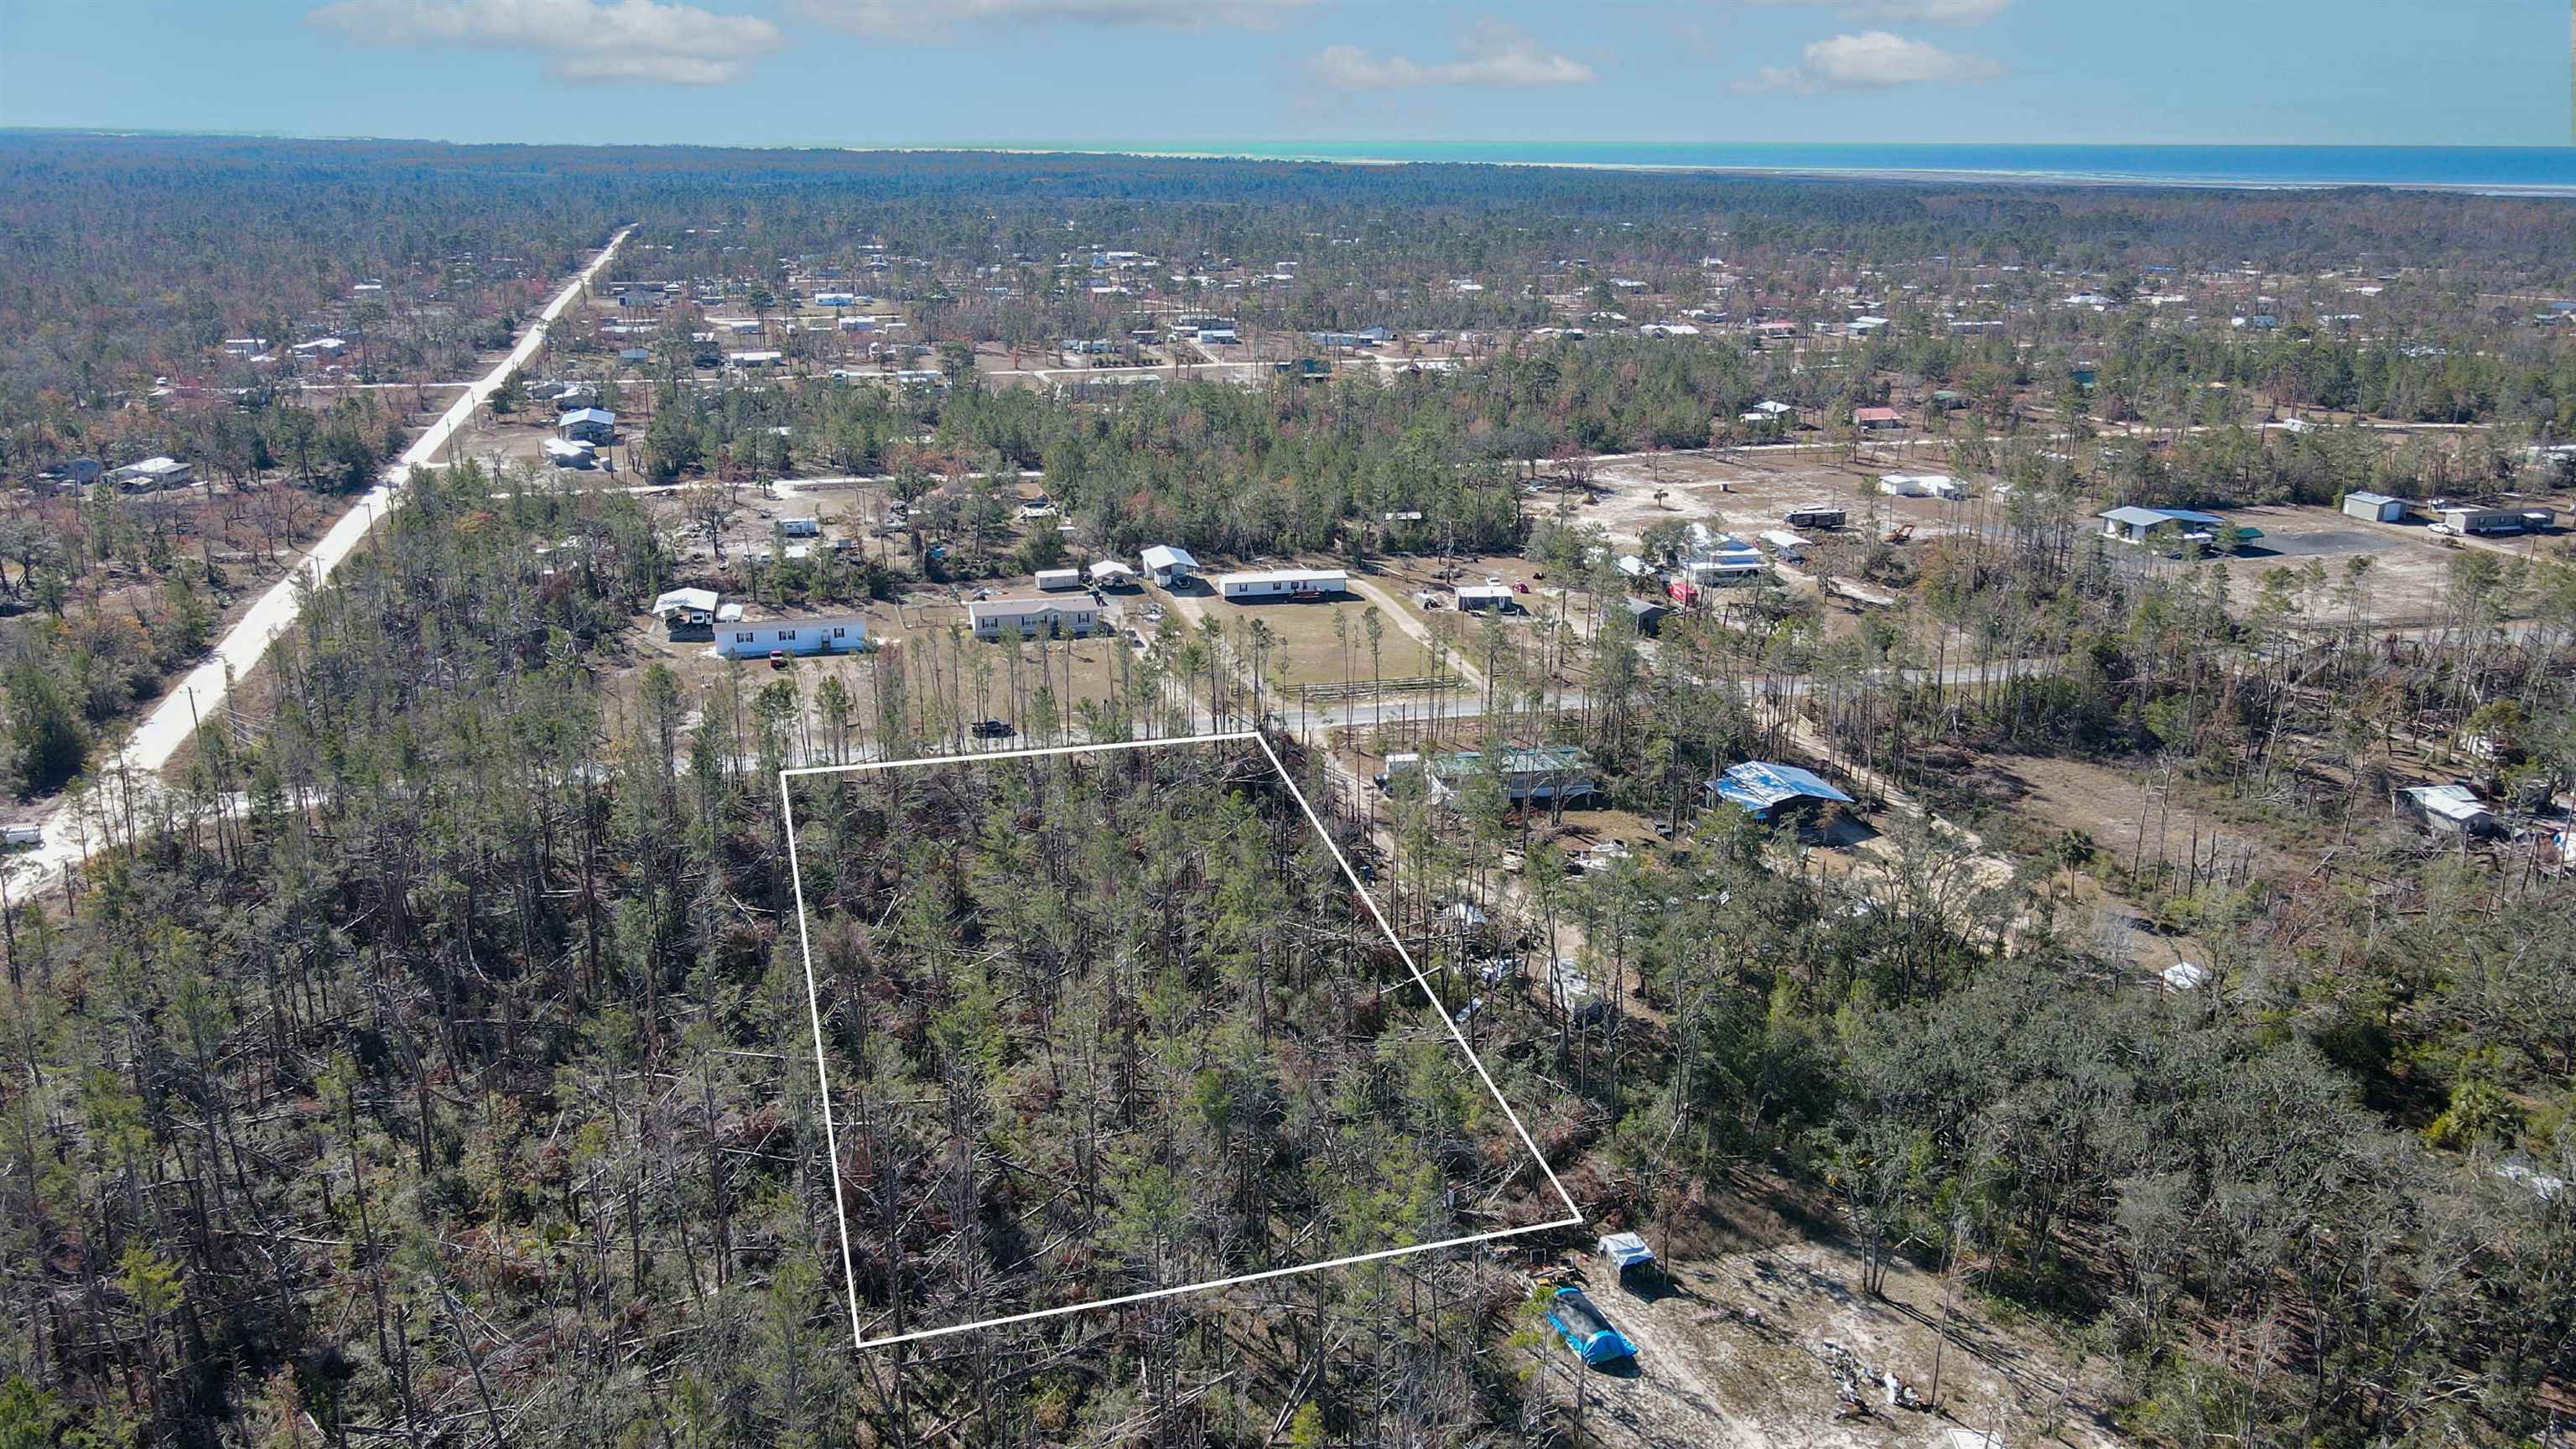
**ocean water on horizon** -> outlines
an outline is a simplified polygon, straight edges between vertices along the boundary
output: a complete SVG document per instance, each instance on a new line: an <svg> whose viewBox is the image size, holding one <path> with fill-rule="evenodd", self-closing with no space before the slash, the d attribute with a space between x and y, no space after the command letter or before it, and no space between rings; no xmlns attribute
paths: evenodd
<svg viewBox="0 0 2576 1449"><path fill-rule="evenodd" d="M2576 148L2231 145L1369 142L1213 142L1197 145L1166 143L1039 145L1027 149L1291 160L1517 164L1903 176L1909 175L2118 184L2261 187L2369 186L2576 194Z"/></svg>

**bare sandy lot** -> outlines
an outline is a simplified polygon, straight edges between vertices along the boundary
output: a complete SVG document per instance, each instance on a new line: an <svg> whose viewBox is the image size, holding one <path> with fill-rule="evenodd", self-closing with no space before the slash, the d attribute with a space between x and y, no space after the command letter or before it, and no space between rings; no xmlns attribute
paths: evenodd
<svg viewBox="0 0 2576 1449"><path fill-rule="evenodd" d="M1591 479L1602 495L1597 503L1578 507L1576 522L1600 524L1616 543L1633 544L1655 523L1676 518L1701 522L1749 537L1764 530L1783 528L1788 510L1818 504L1847 509L1854 532L1913 524L1921 537L1965 529L1977 522L1977 499L1964 504L1885 496L1878 491L1877 478L1889 472L1944 472L1944 455L1934 450L1874 446L1849 465L1825 448L1772 449L1639 455L1599 462Z"/></svg>
<svg viewBox="0 0 2576 1449"><path fill-rule="evenodd" d="M1975 1441L1991 1428L1997 1444L2113 1444L2096 1365L2078 1363L2071 1373L2057 1348L1987 1320L1963 1289L1945 1296L1939 1277L1900 1262L1890 1270L1882 1300L1859 1293L1860 1262L1842 1246L1766 1218L1745 1225L1754 1241L1700 1255L1681 1248L1668 1281L1634 1277L1624 1286L1590 1253L1577 1260L1586 1293L1640 1349L1634 1364L1581 1372L1582 1429L1602 1443L1653 1449L1696 1449L1709 1445L1878 1449L1882 1446L1948 1446L1962 1429ZM1892 1371L1919 1394L1930 1394L1936 1351L1940 1361L1940 1409L1922 1412L1886 1406L1883 1394L1870 1395L1864 1416L1837 1418L1836 1350L1870 1372ZM1574 1414L1577 1380L1561 1343L1549 1343L1548 1390L1564 1414Z"/></svg>

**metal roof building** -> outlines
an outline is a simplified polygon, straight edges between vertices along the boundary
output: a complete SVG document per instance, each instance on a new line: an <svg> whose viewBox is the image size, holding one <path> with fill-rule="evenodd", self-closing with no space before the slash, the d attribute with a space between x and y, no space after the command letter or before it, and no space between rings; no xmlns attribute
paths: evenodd
<svg viewBox="0 0 2576 1449"><path fill-rule="evenodd" d="M1739 763L1705 784L1711 805L1728 802L1744 809L1756 819L1768 821L1777 807L1795 802L1854 804L1854 799L1804 768L1761 762Z"/></svg>

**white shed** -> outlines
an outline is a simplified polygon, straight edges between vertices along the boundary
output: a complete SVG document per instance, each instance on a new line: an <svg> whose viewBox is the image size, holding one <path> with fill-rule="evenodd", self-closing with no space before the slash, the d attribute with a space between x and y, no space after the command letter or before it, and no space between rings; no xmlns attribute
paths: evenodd
<svg viewBox="0 0 2576 1449"><path fill-rule="evenodd" d="M2405 505L2402 500L2375 492L2356 490L2344 495L2341 510L2345 515L2369 521L2394 522L2404 517Z"/></svg>

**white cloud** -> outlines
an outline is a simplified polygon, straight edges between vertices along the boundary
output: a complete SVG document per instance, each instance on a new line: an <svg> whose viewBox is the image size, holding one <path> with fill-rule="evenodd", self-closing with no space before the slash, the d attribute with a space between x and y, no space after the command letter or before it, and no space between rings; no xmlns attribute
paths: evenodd
<svg viewBox="0 0 2576 1449"><path fill-rule="evenodd" d="M631 80L713 86L739 79L748 63L781 47L780 31L765 18L714 13L691 5L658 3L654 0L340 0L309 13L309 22L372 45L433 43L532 51L545 57L549 75L583 81Z"/></svg>
<svg viewBox="0 0 2576 1449"><path fill-rule="evenodd" d="M1458 60L1426 63L1395 55L1378 57L1353 44L1332 46L1310 58L1307 69L1318 81L1336 90L1356 92L1443 86L1524 89L1582 85L1595 80L1593 69L1577 60L1545 49L1535 39L1513 27L1488 20L1460 39Z"/></svg>
<svg viewBox="0 0 2576 1449"><path fill-rule="evenodd" d="M1850 19L1895 24L1979 25L1992 20L2009 7L2013 0L1760 0L1769 5L1836 9Z"/></svg>
<svg viewBox="0 0 2576 1449"><path fill-rule="evenodd" d="M1841 35L1806 46L1800 64L1792 67L1764 67L1752 77L1733 83L1737 92L1889 89L1919 83L1981 83L2004 75L2003 65L1984 57L1954 52L1882 30L1853 35Z"/></svg>
<svg viewBox="0 0 2576 1449"><path fill-rule="evenodd" d="M1105 25L1142 25L1169 28L1199 28L1212 26L1265 27L1288 13L1313 7L1321 0L794 0L794 9L809 18L839 29L886 38L919 41L947 40L960 25L983 23L1031 23L1056 21Z"/></svg>

